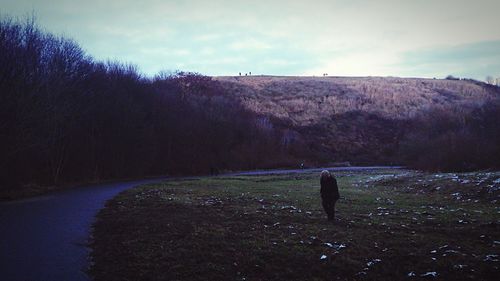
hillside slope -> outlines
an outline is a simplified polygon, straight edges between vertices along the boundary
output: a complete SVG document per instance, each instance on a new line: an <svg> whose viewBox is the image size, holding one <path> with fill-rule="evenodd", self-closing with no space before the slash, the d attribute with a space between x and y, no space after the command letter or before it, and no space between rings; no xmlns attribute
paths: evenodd
<svg viewBox="0 0 500 281"><path fill-rule="evenodd" d="M255 112L273 116L291 121L295 125L306 125L315 124L319 120L332 115L337 115L352 111L360 111L368 113L375 113L386 118L405 119L413 117L418 111L430 106L446 106L450 104L457 104L480 103L486 100L499 97L500 93L497 87L492 87L486 84L464 80L425 79L419 78L369 77L294 77L260 76L229 77L214 77L219 81L229 90L240 99L245 106Z"/></svg>
<svg viewBox="0 0 500 281"><path fill-rule="evenodd" d="M307 161L313 159L326 162L350 161L356 163L396 163L401 162L398 154L400 142L411 128L410 123L427 112L438 109L443 110L467 111L500 98L500 88L471 80L454 80L386 77L292 77L258 76L226 77L214 77L233 97L237 99L247 108L269 119L273 126L283 134L281 142L299 144L293 152Z"/></svg>

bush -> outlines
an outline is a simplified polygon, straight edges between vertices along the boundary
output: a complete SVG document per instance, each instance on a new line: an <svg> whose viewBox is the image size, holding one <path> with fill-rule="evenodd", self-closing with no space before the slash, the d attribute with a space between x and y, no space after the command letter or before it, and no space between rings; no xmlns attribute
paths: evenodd
<svg viewBox="0 0 500 281"><path fill-rule="evenodd" d="M500 167L500 131L500 101L499 99L482 104L468 107L459 106L435 109L420 113L413 121L412 129L405 137L401 145L401 156L413 167L426 170L441 171L465 171Z"/></svg>

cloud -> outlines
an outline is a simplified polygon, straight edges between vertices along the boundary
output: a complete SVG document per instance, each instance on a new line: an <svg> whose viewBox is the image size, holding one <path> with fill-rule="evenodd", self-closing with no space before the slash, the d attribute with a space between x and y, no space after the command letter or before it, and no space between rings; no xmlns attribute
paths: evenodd
<svg viewBox="0 0 500 281"><path fill-rule="evenodd" d="M267 50L272 49L272 46L262 40L258 40L253 38L251 38L247 39L239 40L230 44L229 43L229 48L235 50Z"/></svg>
<svg viewBox="0 0 500 281"><path fill-rule="evenodd" d="M213 41L219 39L224 36L221 34L200 34L202 35L197 35L193 37L193 40L196 41L206 42L207 41Z"/></svg>
<svg viewBox="0 0 500 281"><path fill-rule="evenodd" d="M472 45L500 41L500 33L495 30L500 24L500 0L418 0L313 0L309 1L295 0L255 0L251 1L225 0L187 0L183 1L153 0L112 0L108 1L92 0L81 1L61 0L44 1L40 0L0 0L1 12L16 15L24 15L34 10L38 17L40 24L48 30L74 38L92 55L99 59L114 58L135 63L149 75L153 75L156 70L184 67L211 75L230 74L245 70L271 74L302 74L327 72L333 75L402 75L427 76L459 69L463 76L481 78L486 71L498 72L498 57L484 54L495 51ZM462 53L452 46L469 46Z"/></svg>
<svg viewBox="0 0 500 281"><path fill-rule="evenodd" d="M483 79L488 75L500 76L500 40L496 41L488 41L465 44L449 46L443 46L410 51L404 53L401 61L398 66L401 68L407 67L401 70L415 75L422 73L428 73L428 76L444 77L449 74L462 77L470 77L478 79ZM474 72L474 76L470 75Z"/></svg>
<svg viewBox="0 0 500 281"><path fill-rule="evenodd" d="M391 76L398 75L398 69L389 66L400 62L398 54L388 50L366 50L362 51L358 51L328 56L321 60L323 63L311 69L305 70L304 75L320 75L323 73L327 73L331 75L342 76Z"/></svg>

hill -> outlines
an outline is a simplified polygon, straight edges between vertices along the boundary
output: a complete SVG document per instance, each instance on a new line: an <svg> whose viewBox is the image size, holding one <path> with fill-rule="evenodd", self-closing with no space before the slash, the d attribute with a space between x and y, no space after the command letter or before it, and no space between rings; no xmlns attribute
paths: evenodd
<svg viewBox="0 0 500 281"><path fill-rule="evenodd" d="M229 77L214 77L214 79L223 83L228 90L239 98L245 106L255 112L272 116L289 121L294 125L302 126L314 124L326 117L342 114L353 111L358 111L377 114L384 118L403 119L411 118L424 108L432 106L447 106L451 104L462 104L479 103L499 97L500 93L499 89L477 81L465 80L382 77L304 77L258 76Z"/></svg>
<svg viewBox="0 0 500 281"><path fill-rule="evenodd" d="M349 161L357 163L403 163L401 152L401 144L423 119L438 112L451 114L452 120L459 115L463 118L489 104L495 104L500 96L500 88L473 80L383 77L300 77L254 76L232 77L213 77L221 83L222 87L247 108L263 117L263 123L269 123L282 133L282 144L297 143L300 151L296 151L298 155L309 161Z"/></svg>

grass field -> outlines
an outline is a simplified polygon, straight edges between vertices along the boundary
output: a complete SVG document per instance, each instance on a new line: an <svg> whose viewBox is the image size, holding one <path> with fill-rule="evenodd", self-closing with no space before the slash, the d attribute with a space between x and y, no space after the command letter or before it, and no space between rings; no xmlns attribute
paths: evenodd
<svg viewBox="0 0 500 281"><path fill-rule="evenodd" d="M319 191L319 178L317 174L297 174L254 176L211 177L169 181L159 184L142 186L124 192L109 202L100 213L94 226L93 261L90 273L97 280L392 280L429 278L439 280L495 280L499 273L500 235L500 173L430 174L404 170L369 171L336 173L341 194L337 207L338 219L334 222L328 222L320 204Z"/></svg>

